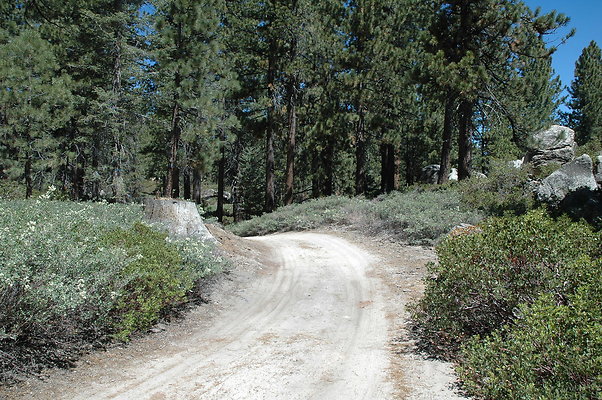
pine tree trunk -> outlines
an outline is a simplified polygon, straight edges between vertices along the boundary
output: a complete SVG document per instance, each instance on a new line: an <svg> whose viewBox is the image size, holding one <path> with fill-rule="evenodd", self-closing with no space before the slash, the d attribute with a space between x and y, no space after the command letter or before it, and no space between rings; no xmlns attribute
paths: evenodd
<svg viewBox="0 0 602 400"><path fill-rule="evenodd" d="M187 200L191 200L191 183L190 168L186 168L184 171L183 176L183 187L184 193L183 198Z"/></svg>
<svg viewBox="0 0 602 400"><path fill-rule="evenodd" d="M440 160L440 167L437 182L439 184L447 183L450 170L453 127L453 118L455 98L449 92L445 102L443 132L443 136Z"/></svg>
<svg viewBox="0 0 602 400"><path fill-rule="evenodd" d="M224 210L224 196L225 174L225 165L226 163L225 146L224 144L225 138L222 132L222 143L220 147L220 158L218 164L218 179L217 200L217 204L216 215L219 222L223 222Z"/></svg>
<svg viewBox="0 0 602 400"><path fill-rule="evenodd" d="M356 160L355 183L355 194L360 195L365 194L367 187L366 173L367 153L367 142L366 137L364 116L361 104L360 106L359 120L356 126L356 152L355 156Z"/></svg>
<svg viewBox="0 0 602 400"><path fill-rule="evenodd" d="M328 196L332 196L335 191L334 181L335 167L334 163L335 157L335 143L333 135L328 135L327 140L327 145L324 151L325 155L323 159L323 168L325 168L324 174L323 195Z"/></svg>
<svg viewBox="0 0 602 400"><path fill-rule="evenodd" d="M25 162L24 169L24 176L26 185L26 189L25 198L28 199L32 196L33 189L32 178L32 164L31 157L28 155Z"/></svg>
<svg viewBox="0 0 602 400"><path fill-rule="evenodd" d="M400 188L400 183L401 179L400 174L401 165L400 148L399 146L394 146L393 151L393 158L394 156L393 165L394 170L393 185L393 190L399 190Z"/></svg>
<svg viewBox="0 0 602 400"><path fill-rule="evenodd" d="M390 193L395 187L395 149L393 145L389 143L382 143L380 147L381 153L381 193Z"/></svg>
<svg viewBox="0 0 602 400"><path fill-rule="evenodd" d="M171 133L171 143L169 153L169 159L165 192L165 196L169 198L178 197L176 193L176 187L178 187L177 191L179 192L179 186L175 181L178 173L177 168L177 158L181 133L180 120L181 116L179 91L181 88L181 75L179 70L176 70L174 77L174 94L172 110ZM182 40L182 23L177 23L177 33L175 39L176 48L178 53L181 53L181 48L179 45ZM181 54L176 54L176 60L185 57Z"/></svg>
<svg viewBox="0 0 602 400"><path fill-rule="evenodd" d="M181 132L180 131L180 113L177 95L174 103L172 112L171 135L171 142L169 156L169 160L166 185L165 190L165 196L169 198L177 197L175 192L177 186L175 181L177 178L177 157Z"/></svg>
<svg viewBox="0 0 602 400"><path fill-rule="evenodd" d="M233 147L234 153L235 170L232 185L232 197L233 217L234 223L242 221L242 216L240 202L240 173L241 175L240 166L240 156L242 149L240 138L237 138L236 142L235 142Z"/></svg>
<svg viewBox="0 0 602 400"><path fill-rule="evenodd" d="M265 199L264 210L267 214L275 210L274 172L274 131L275 127L274 120L276 96L275 91L275 48L275 39L272 39L269 47L268 65L267 82L268 90L267 90L269 102L267 120L266 143L266 176Z"/></svg>
<svg viewBox="0 0 602 400"><path fill-rule="evenodd" d="M473 105L470 101L464 100L460 104L458 148L458 154L459 158L458 163L458 180L469 178L471 174L472 144L472 119Z"/></svg>
<svg viewBox="0 0 602 400"><path fill-rule="evenodd" d="M415 158L414 149L412 145L412 141L409 134L406 135L405 144L404 161L405 165L405 179L406 185L410 186L414 184L415 178L415 162L416 164Z"/></svg>
<svg viewBox="0 0 602 400"><path fill-rule="evenodd" d="M467 94L464 94L459 105L458 134L458 179L461 180L470 177L471 171L471 151L472 147L471 142L472 136L471 131L473 107L473 103L468 99ZM472 25L470 7L470 2L460 2L460 47L463 56L472 50L470 37L474 34L471 33Z"/></svg>
<svg viewBox="0 0 602 400"><path fill-rule="evenodd" d="M388 148L385 143L381 143L380 145L381 165L381 169L380 192L385 194L386 190L386 186L388 171L387 172L388 164Z"/></svg>
<svg viewBox="0 0 602 400"><path fill-rule="evenodd" d="M201 204L202 200L202 178L200 170L195 166L192 170L192 200L197 204Z"/></svg>
<svg viewBox="0 0 602 400"><path fill-rule="evenodd" d="M180 167L176 166L173 173L173 198L179 198L180 196Z"/></svg>
<svg viewBox="0 0 602 400"><path fill-rule="evenodd" d="M293 203L294 183L294 169L295 145L297 124L296 103L296 83L293 79L292 83L289 87L288 112L288 131L287 154L286 192L285 193L284 204L289 205Z"/></svg>

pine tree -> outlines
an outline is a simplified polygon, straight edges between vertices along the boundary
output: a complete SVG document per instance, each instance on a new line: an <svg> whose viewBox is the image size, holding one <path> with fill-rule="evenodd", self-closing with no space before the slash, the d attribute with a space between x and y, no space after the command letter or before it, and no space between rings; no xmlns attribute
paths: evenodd
<svg viewBox="0 0 602 400"><path fill-rule="evenodd" d="M25 183L26 190L25 197L29 198L33 193L34 179L48 170L55 162L57 144L52 135L53 131L67 122L73 115L73 98L71 94L69 78L60 74L60 70L51 45L41 37L38 31L33 28L23 28L18 35L10 38L7 43L0 45L0 83L3 89L0 93L0 151L9 165L5 167L13 178L22 177Z"/></svg>
<svg viewBox="0 0 602 400"><path fill-rule="evenodd" d="M575 79L572 83L569 91L571 98L569 105L572 111L569 115L569 122L571 126L575 131L577 143L583 145L592 142L599 144L602 143L602 51L595 41L591 41L589 45L583 50L575 65Z"/></svg>
<svg viewBox="0 0 602 400"><path fill-rule="evenodd" d="M135 63L137 56L134 46L138 35L135 25L141 0L58 1L50 0L42 2L26 2L20 6L28 23L37 25L43 38L53 44L58 65L73 81L74 107L75 113L65 125L56 129L54 135L59 143L61 164L54 166L55 174L60 177L62 190L70 190L73 199L99 198L101 186L116 186L115 177L120 165L125 169L124 156L128 159L127 163L133 168L138 128L134 123L139 121L143 112L135 107L135 98L128 98L127 91L137 86L130 77L138 76Z"/></svg>
<svg viewBox="0 0 602 400"><path fill-rule="evenodd" d="M226 129L231 121L224 117L223 102L221 98L230 78L224 66L224 59L219 39L221 16L224 10L224 2L216 0L199 2L190 0L162 0L155 3L156 11L154 15L156 19L154 43L156 58L154 69L156 73L158 115L168 133L168 162L164 192L167 197L178 197L180 169L187 163L198 169L219 155L212 150L219 146L219 137L216 133L218 129ZM186 142L189 158L186 163L181 163L179 159L182 148L182 142Z"/></svg>
<svg viewBox="0 0 602 400"><path fill-rule="evenodd" d="M448 100L443 137L442 160L446 159L445 155L449 153L451 120L452 109L458 128L458 170L460 180L470 176L473 137L476 127L475 120L480 100L490 98L498 91L504 89L515 74L512 61L521 55L526 55L530 58L546 58L553 52L553 48L542 52L544 34L568 24L568 18L555 12L540 15L538 10L534 13L520 1L514 0L444 0L437 3L435 9L436 13L430 28L430 39L426 41L430 56L426 57L425 68ZM440 175L446 174L445 168L441 168ZM457 109L453 104L453 100L457 101ZM572 31L565 38L572 36Z"/></svg>
<svg viewBox="0 0 602 400"><path fill-rule="evenodd" d="M343 65L345 71L347 106L349 119L354 135L353 139L355 151L355 194L359 195L367 192L369 185L369 176L370 146L376 132L382 131L378 125L379 92L377 88L381 64L378 61L383 49L380 40L386 33L386 27L387 13L390 9L389 2L370 0L358 0L348 2L349 14L347 20L346 43L346 58Z"/></svg>

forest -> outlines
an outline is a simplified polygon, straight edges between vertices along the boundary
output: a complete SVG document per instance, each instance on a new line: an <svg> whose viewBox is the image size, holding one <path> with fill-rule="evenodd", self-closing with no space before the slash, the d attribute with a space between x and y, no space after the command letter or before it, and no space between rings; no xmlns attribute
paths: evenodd
<svg viewBox="0 0 602 400"><path fill-rule="evenodd" d="M366 270L358 275L318 275L314 286L301 290L291 277L289 289L261 290L278 305L254 307L270 314L283 303L316 305L305 307L350 337L362 336L336 318L379 312L388 332L373 330L362 339L382 334L382 349L394 363L407 358L451 361L461 392L476 399L600 399L602 382L602 51L593 39L576 60L574 80L566 87L551 66L555 52L576 34L567 15L533 9L520 0L4 0L0 2L0 398L13 389L31 399L34 386L16 384L51 367L69 368L87 353L116 346L164 329L164 322L190 327L181 316L195 307L219 305L219 283L240 281L234 287L278 280L292 256L311 261L292 269L306 284L308 272ZM193 200L208 224L220 244L171 235L148 218L141 201L164 202L153 197ZM568 152L546 164L516 162L533 150L534 132L560 131ZM357 292L340 312L309 294L338 295L358 282L375 288L373 295ZM322 231L312 245L303 239L296 255L275 257L294 240L268 233L306 230ZM371 242L382 265L360 264L339 235L350 235L362 249ZM277 336L243 324L264 319L237 317L227 323L263 345ZM424 167L438 167L432 185L423 185ZM226 289L224 293L245 302L240 309L248 311L246 292ZM280 381L265 380L270 392L291 374L268 373ZM395 324L372 299L381 299L399 319ZM323 351L312 343L312 348L298 346L300 356ZM255 240L274 241L270 253ZM198 378L205 384L213 375L203 369ZM407 380L412 369L395 363ZM560 197L552 183L567 185ZM340 252L331 253L328 243L338 243ZM301 341L286 339L287 351ZM54 392L43 390L37 393L51 399ZM316 362L317 375L327 363ZM336 310L330 319L320 313Z"/></svg>
<svg viewBox="0 0 602 400"><path fill-rule="evenodd" d="M521 158L527 135L558 120L575 129L579 145L602 142L600 115L600 49L594 41L582 52L568 100L561 95L562 87L550 64L554 50L572 35L567 15L534 11L518 0L344 0L273 0L86 0L11 0L0 4L0 184L6 196L27 197L52 187L55 198L131 202L149 194L203 201L203 189L217 188L216 218L223 220L225 199L232 203L227 216L236 222L291 203L335 194L373 196L414 184L427 164L441 164L438 183L446 182L451 167L457 167L460 180L476 172L487 173L493 161ZM571 112L558 112L563 101Z"/></svg>

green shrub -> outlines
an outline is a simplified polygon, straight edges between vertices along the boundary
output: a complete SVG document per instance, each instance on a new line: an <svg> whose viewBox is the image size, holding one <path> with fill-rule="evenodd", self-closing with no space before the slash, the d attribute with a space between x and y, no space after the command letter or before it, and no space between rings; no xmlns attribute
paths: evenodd
<svg viewBox="0 0 602 400"><path fill-rule="evenodd" d="M592 140L586 144L578 147L574 156L578 157L584 154L588 154L592 159L595 164L597 156L602 155L602 144L595 140Z"/></svg>
<svg viewBox="0 0 602 400"><path fill-rule="evenodd" d="M276 232L313 229L322 226L344 222L343 207L352 202L359 200L336 196L331 197L311 200L306 202L279 208L277 211L235 224L228 227L232 232L240 236L252 236L263 235Z"/></svg>
<svg viewBox="0 0 602 400"><path fill-rule="evenodd" d="M372 201L366 201L346 210L350 224L358 230L376 233L385 232L392 235L405 242L412 244L430 245L436 242L438 238L447 233L454 227L463 223L472 224L478 223L483 217L482 213L463 206L459 194L454 188L446 187L433 187L426 190L422 189L417 189L402 193L394 193L380 197Z"/></svg>
<svg viewBox="0 0 602 400"><path fill-rule="evenodd" d="M422 346L443 356L452 357L458 349L459 345L474 335L485 336L516 318L519 306L524 303L530 304L543 293L550 293L562 298L574 290L579 272L570 267L582 256L600 257L601 253L600 237L586 223L573 223L568 218L552 219L542 210L536 210L519 217L492 218L481 225L482 232L448 236L437 248L439 263L429 265L430 278L426 282L425 296L417 305L414 312L415 328L420 337Z"/></svg>
<svg viewBox="0 0 602 400"><path fill-rule="evenodd" d="M260 235L282 231L315 229L322 226L344 225L364 232L377 233L384 232L395 235L401 240L414 244L431 244L439 237L460 223L475 223L481 220L483 216L480 212L462 207L459 194L453 189L437 187L431 190L418 189L403 193L397 192L371 200L333 196L314 200L281 208L274 212L228 227L233 233L243 236Z"/></svg>
<svg viewBox="0 0 602 400"><path fill-rule="evenodd" d="M602 263L600 259L594 262L586 258L579 261L575 269L589 276L580 278L587 282L560 303L557 296L550 294L542 295L532 306L523 306L517 319L503 330L483 339L476 337L469 341L463 350L461 367L457 369L467 391L478 398L497 399L532 399L561 400L599 399L602 393L602 290L599 279L602 274Z"/></svg>
<svg viewBox="0 0 602 400"><path fill-rule="evenodd" d="M175 305L183 300L188 290L192 288L194 281L191 271L184 268L177 247L166 241L168 235L155 231L140 223L136 223L130 230L120 229L107 233L100 241L103 246L110 246L125 249L128 259L128 264L121 272L121 279L124 285L116 306L113 312L116 316L116 337L121 340L127 340L133 331L149 328L159 317L161 312L170 306Z"/></svg>
<svg viewBox="0 0 602 400"><path fill-rule="evenodd" d="M509 212L518 215L523 214L534 207L534 201L531 190L528 186L529 175L527 170L515 168L503 163L495 163L492 168L487 178L474 177L458 183L458 190L461 194L461 201L466 206L483 211L489 215L500 216Z"/></svg>
<svg viewBox="0 0 602 400"><path fill-rule="evenodd" d="M0 201L0 381L11 379L14 375L39 366L63 365L78 355L82 347L108 340L113 334L124 341L133 330L147 328L165 309L183 301L200 278L218 270L223 260L213 255L211 246L190 239L166 240L166 235L141 224L142 208L136 205L103 204L32 200L28 201Z"/></svg>

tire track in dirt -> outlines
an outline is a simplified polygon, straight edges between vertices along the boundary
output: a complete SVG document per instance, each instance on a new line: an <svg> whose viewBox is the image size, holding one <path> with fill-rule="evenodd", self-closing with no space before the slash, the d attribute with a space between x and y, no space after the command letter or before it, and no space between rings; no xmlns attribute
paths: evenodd
<svg viewBox="0 0 602 400"><path fill-rule="evenodd" d="M412 399L442 398L428 389L431 380L423 378L434 371L426 361L393 355L390 345L399 321L386 316L405 306L406 299L399 304L391 289L391 258L387 255L384 259L371 256L372 252L380 257L382 249L356 245L336 234L305 232L273 235L253 239L249 248L261 249L265 259L262 265L252 270L235 274L231 293L219 293L219 302L208 307L210 314L199 313L181 328L174 327L175 333L146 338L143 346L133 345L105 356L95 356L89 365L83 364L71 373L65 372L46 383L33 383L27 395L10 398L83 400L94 399L161 400L165 399L248 400L349 400L353 399L380 400L406 397L413 391L409 386L402 394L391 379L401 377L418 390ZM448 393L443 388L436 393Z"/></svg>
<svg viewBox="0 0 602 400"><path fill-rule="evenodd" d="M169 358L143 364L144 370L123 374L134 378L112 383L110 388L96 385L75 395L71 399L169 399L173 398L208 399L366 399L387 398L393 387L386 381L387 353L387 329L384 308L377 289L379 283L365 274L370 261L361 251L342 239L316 233L290 233L253 239L269 247L274 267L270 273L257 279L234 307L221 314L208 331L195 333L195 346L176 353Z"/></svg>

